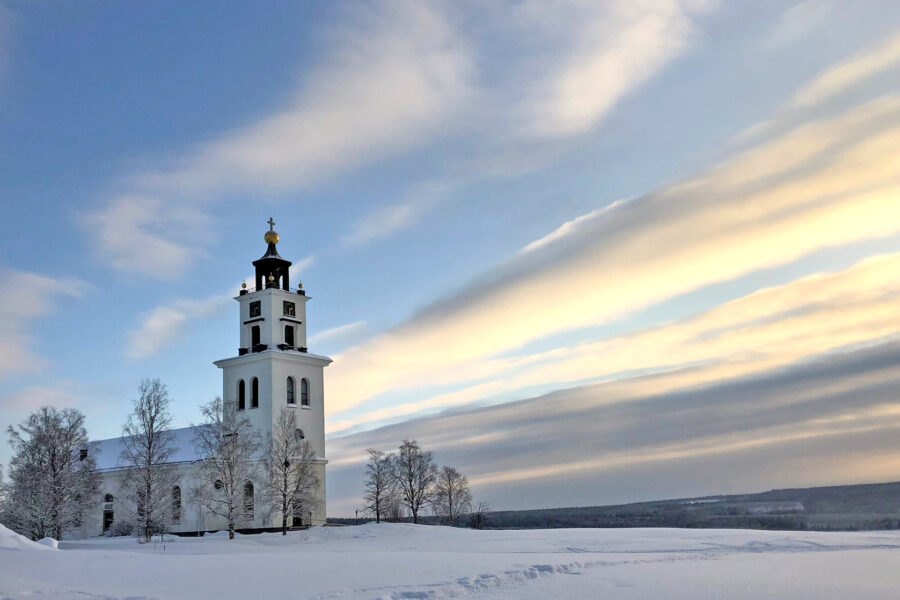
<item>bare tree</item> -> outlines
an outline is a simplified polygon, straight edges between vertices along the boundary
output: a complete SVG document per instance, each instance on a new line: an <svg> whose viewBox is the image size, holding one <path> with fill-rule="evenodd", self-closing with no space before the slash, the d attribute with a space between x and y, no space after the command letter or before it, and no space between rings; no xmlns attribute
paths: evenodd
<svg viewBox="0 0 900 600"><path fill-rule="evenodd" d="M199 470L199 480L195 489L199 502L211 513L225 518L228 524L229 539L233 539L237 521L253 519L255 483L259 481L259 462L261 458L262 438L242 412L236 410L234 403L224 403L220 397L216 397L200 408L205 421L199 426L194 427L194 438L195 446L202 459Z"/></svg>
<svg viewBox="0 0 900 600"><path fill-rule="evenodd" d="M433 454L429 451L423 451L415 440L404 440L401 445L398 454L392 458L392 475L401 501L413 516L413 522L418 524L418 515L421 509L431 501L437 469L433 461Z"/></svg>
<svg viewBox="0 0 900 600"><path fill-rule="evenodd" d="M391 522L400 522L405 518L404 507L400 500L399 495L395 487L385 499L385 512L384 510L385 520Z"/></svg>
<svg viewBox="0 0 900 600"><path fill-rule="evenodd" d="M392 455L371 448L367 450L369 456L369 460L366 466L365 483L366 493L364 497L366 504L366 509L375 515L376 522L380 523L382 516L387 514L387 503L394 490L395 482L392 476Z"/></svg>
<svg viewBox="0 0 900 600"><path fill-rule="evenodd" d="M469 489L468 480L456 468L445 466L440 469L437 475L434 488L434 496L432 504L435 514L445 517L452 527L461 515L465 514L471 509L472 495Z"/></svg>
<svg viewBox="0 0 900 600"><path fill-rule="evenodd" d="M489 519L488 515L490 510L489 504L485 501L479 501L472 510L469 516L469 526L474 529L482 529L486 526Z"/></svg>
<svg viewBox="0 0 900 600"><path fill-rule="evenodd" d="M286 536L289 518L298 517L302 519L304 510L311 513L316 503L316 493L320 483L317 466L315 450L304 437L295 409L283 408L274 426L267 453L266 462L268 474L266 482L273 509L281 514L281 522L282 534Z"/></svg>
<svg viewBox="0 0 900 600"><path fill-rule="evenodd" d="M154 533L166 531L169 522L171 503L171 492L176 480L174 472L168 463L175 451L173 435L170 430L171 418L168 408L169 400L167 388L159 379L143 379L139 387L139 396L134 402L133 410L123 427L123 450L120 458L129 466L123 482L125 492L132 502L138 532L148 542Z"/></svg>
<svg viewBox="0 0 900 600"><path fill-rule="evenodd" d="M83 414L75 409L58 410L52 407L43 407L32 413L18 428L9 427L7 431L14 454L9 465L10 480L4 518L12 528L34 539L51 536L59 540L64 533L80 526L85 512L94 505L99 484L95 460L90 452Z"/></svg>

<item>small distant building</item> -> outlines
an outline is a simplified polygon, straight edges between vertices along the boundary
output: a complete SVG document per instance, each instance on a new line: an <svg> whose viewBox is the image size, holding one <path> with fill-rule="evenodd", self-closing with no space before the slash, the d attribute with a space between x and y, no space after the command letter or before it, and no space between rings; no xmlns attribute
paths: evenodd
<svg viewBox="0 0 900 600"><path fill-rule="evenodd" d="M320 484L315 502L292 515L288 524L299 526L324 524L326 512L325 478L326 470L324 424L324 368L332 362L330 358L310 353L307 348L306 303L311 299L301 287L291 288L289 269L292 263L278 255L277 246L280 238L271 219L264 238L267 245L266 254L252 263L255 269L255 287L249 289L244 283L236 299L239 304L240 345L235 356L216 361L223 374L222 398L225 403L232 403L267 440L282 410L297 411L300 429L297 433L309 442L315 452ZM224 519L206 512L194 498L193 490L198 481L199 456L195 444L193 427L172 430L175 451L169 462L177 475L177 482L171 490L172 514L169 531L184 534L220 530L228 527ZM100 500L96 509L86 517L75 537L88 537L106 534L116 523L132 514L122 491L123 480L129 466L122 461L123 437L92 442L90 451L96 458L98 471L101 475ZM247 515L237 525L239 530L256 531L280 528L282 519L263 503L261 491L249 480L244 489Z"/></svg>

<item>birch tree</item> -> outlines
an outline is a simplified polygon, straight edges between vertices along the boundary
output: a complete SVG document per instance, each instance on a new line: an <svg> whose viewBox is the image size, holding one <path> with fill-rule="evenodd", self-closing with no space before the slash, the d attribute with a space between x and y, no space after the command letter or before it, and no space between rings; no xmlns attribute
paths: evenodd
<svg viewBox="0 0 900 600"><path fill-rule="evenodd" d="M413 516L413 522L418 524L418 515L421 510L430 503L433 495L433 485L435 481L437 469L433 461L433 454L429 451L423 451L415 440L403 440L397 455L392 458L392 475L401 501Z"/></svg>
<svg viewBox="0 0 900 600"><path fill-rule="evenodd" d="M13 529L34 539L50 536L59 539L67 532L80 526L86 512L95 505L99 483L94 456L90 453L89 442L82 413L75 409L58 410L53 407L41 407L16 428L10 426L7 431L13 452L9 465L8 497L5 505L4 518Z"/></svg>
<svg viewBox="0 0 900 600"><path fill-rule="evenodd" d="M170 430L171 418L168 408L169 398L166 386L157 379L143 379L139 387L139 396L134 402L133 410L123 427L123 449L121 458L128 467L123 484L124 490L132 505L138 532L148 542L153 534L166 531L170 519L171 493L176 480L174 471L168 463L175 452L174 437Z"/></svg>
<svg viewBox="0 0 900 600"><path fill-rule="evenodd" d="M370 448L367 451L370 456L366 466L365 481L366 493L364 497L366 504L366 509L375 515L378 524L383 516L387 514L389 500L394 490L394 479L392 475L392 455Z"/></svg>
<svg viewBox="0 0 900 600"><path fill-rule="evenodd" d="M205 421L202 425L194 427L194 438L195 446L202 460L199 470L199 481L196 488L198 500L210 513L225 518L228 524L229 539L233 539L237 522L253 518L255 482L259 482L259 462L261 458L262 442L260 435L241 411L237 411L234 403L224 403L220 397L216 397L200 408ZM246 493L247 483L251 483L249 499Z"/></svg>
<svg viewBox="0 0 900 600"><path fill-rule="evenodd" d="M468 481L456 468L445 466L440 469L437 475L434 488L434 498L432 504L435 514L446 517L450 526L454 525L457 519L468 512L471 508L473 498L469 488Z"/></svg>
<svg viewBox="0 0 900 600"><path fill-rule="evenodd" d="M297 417L296 409L282 408L273 430L266 457L267 477L267 487L274 510L280 514L282 534L287 535L288 519L298 515L302 518L302 510L311 511L316 503L316 493L320 483L316 461L316 454L310 443L305 439Z"/></svg>

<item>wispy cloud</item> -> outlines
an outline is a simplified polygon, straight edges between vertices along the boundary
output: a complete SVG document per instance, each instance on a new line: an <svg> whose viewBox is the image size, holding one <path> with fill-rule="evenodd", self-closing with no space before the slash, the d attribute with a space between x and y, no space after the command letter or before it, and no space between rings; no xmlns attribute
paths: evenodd
<svg viewBox="0 0 900 600"><path fill-rule="evenodd" d="M323 36L325 60L304 77L292 101L277 112L220 135L217 139L185 150L168 164L127 178L124 189L86 217L98 250L114 268L160 279L181 279L188 261L216 240L196 237L197 224L210 221L211 207L235 191L273 193L310 188L351 170L452 137L471 147L466 166L453 159L437 168L436 185L447 188L459 181L537 169L556 153L557 142L595 130L621 100L691 48L697 34L695 18L709 10L709 1L670 1L640 6L625 0L601 4L567 0L554 5L534 2L486 7L427 2L378 2L347 9L343 22ZM341 240L348 248L361 246L412 226L437 203L419 195L426 184L413 184L407 197L375 208L353 224ZM491 50L491 31L510 33L511 50L496 56ZM515 75L497 78L485 75L500 68Z"/></svg>
<svg viewBox="0 0 900 600"><path fill-rule="evenodd" d="M571 2L542 3L528 2L520 12L523 16L541 23L541 29L565 36L568 44L560 61L543 81L537 81L538 89L533 101L525 110L529 131L533 134L556 137L582 133L598 125L620 101L668 64L684 54L697 34L694 17L708 9L712 2L681 2L673 1L650 3L619 2L601 3L575 1Z"/></svg>
<svg viewBox="0 0 900 600"><path fill-rule="evenodd" d="M808 82L802 85L788 102L771 119L751 125L735 137L736 143L752 143L769 136L776 135L795 126L807 119L811 111L821 110L834 100L857 89L859 85L872 78L900 69L900 36L893 36L886 39L879 40L859 53L825 69Z"/></svg>
<svg viewBox="0 0 900 600"><path fill-rule="evenodd" d="M133 359L143 359L154 355L171 345L189 333L191 326L196 320L213 318L223 315L230 306L230 297L224 294L218 294L204 299L194 300L181 299L155 308L139 316L140 326L127 334L127 356Z"/></svg>
<svg viewBox="0 0 900 600"><path fill-rule="evenodd" d="M204 257L211 238L208 216L198 207L189 204L165 202L151 195L123 195L112 199L102 210L86 215L83 219L83 226L91 235L111 267L130 276L147 276L166 281L180 280L189 275L187 266L194 260Z"/></svg>
<svg viewBox="0 0 900 600"><path fill-rule="evenodd" d="M350 231L342 237L342 242L350 246L360 246L381 238L389 237L395 233L414 224L424 211L423 205L415 202L403 203L383 206L366 215L355 223Z"/></svg>
<svg viewBox="0 0 900 600"><path fill-rule="evenodd" d="M189 253L204 248L209 241L186 235L186 230L197 232L196 221L223 192L244 189L275 191L304 188L346 171L416 146L447 125L468 92L471 60L467 46L441 11L427 2L380 2L348 15L341 25L328 32L324 63L303 80L294 100L280 111L222 136L217 140L189 151L169 169L141 173L132 178L130 191L114 197L87 217L100 252L112 257L111 266L166 280L182 277Z"/></svg>
<svg viewBox="0 0 900 600"><path fill-rule="evenodd" d="M160 305L138 316L138 326L126 335L126 354L129 358L137 360L148 358L157 354L188 335L199 322L222 317L231 306L232 297L238 293L240 284L231 288L205 298L180 298ZM308 256L290 265L290 274L295 285L299 280L299 276L315 262L315 256ZM256 283L251 276L242 282L252 287Z"/></svg>
<svg viewBox="0 0 900 600"><path fill-rule="evenodd" d="M34 321L51 313L61 298L82 296L91 287L82 281L69 277L52 278L32 273L0 268L0 278L3 282L3 293L0 297L0 381L13 374L35 370L45 366L45 362L34 350L35 341L31 332Z"/></svg>
<svg viewBox="0 0 900 600"><path fill-rule="evenodd" d="M874 257L841 272L811 276L781 286L764 289L691 318L612 338L552 349L524 356L486 360L478 374L486 381L406 404L370 411L354 419L329 423L330 433L467 404L504 393L519 392L550 384L559 387L593 380L626 378L654 372L673 373L664 380L670 389L654 388L653 393L667 392L777 369L817 355L900 335L894 314L900 314L900 281L891 275L900 271L900 254Z"/></svg>
<svg viewBox="0 0 900 600"><path fill-rule="evenodd" d="M327 329L310 336L308 342L310 345L329 341L339 340L350 336L357 335L365 331L366 325L366 321L357 321Z"/></svg>
<svg viewBox="0 0 900 600"><path fill-rule="evenodd" d="M900 346L893 342L790 365L784 369L700 386L682 387L668 382L682 373L667 373L574 388L531 399L496 406L454 411L329 440L330 463L329 480L330 504L338 514L358 499L358 483L367 447L394 449L402 438L413 437L436 454L438 461L456 466L468 475L476 495L501 508L596 504L763 489L779 486L818 485L885 480L895 476L900 448L900 417L895 394L900 378Z"/></svg>
<svg viewBox="0 0 900 600"><path fill-rule="evenodd" d="M831 0L805 0L787 6L772 28L766 35L764 39L764 46L768 49L777 49L798 41L807 36L825 21L829 15L834 13L836 8L835 3Z"/></svg>
<svg viewBox="0 0 900 600"><path fill-rule="evenodd" d="M73 394L71 388L66 388L61 384L53 387L41 386L29 386L2 397L0 401L3 411L7 413L30 412L44 406L52 406L58 408L83 406L85 398L79 394Z"/></svg>
<svg viewBox="0 0 900 600"><path fill-rule="evenodd" d="M803 109L823 102L841 93L854 88L861 82L877 74L900 65L900 36L895 36L866 51L826 70L797 93L791 103L792 108Z"/></svg>
<svg viewBox="0 0 900 600"><path fill-rule="evenodd" d="M900 143L900 97L889 97L854 108L835 118L804 125L687 183L671 186L576 220L462 291L431 306L393 330L339 355L331 369L330 406L332 417L388 390L420 389L483 376L488 359L553 334L602 324L637 310L717 282L733 280L756 271L790 263L820 249L888 236L900 231L897 174L900 167L891 149Z"/></svg>

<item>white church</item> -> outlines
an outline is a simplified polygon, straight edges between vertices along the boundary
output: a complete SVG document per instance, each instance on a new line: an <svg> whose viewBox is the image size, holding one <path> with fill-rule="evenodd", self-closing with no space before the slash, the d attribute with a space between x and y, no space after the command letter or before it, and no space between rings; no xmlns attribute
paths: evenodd
<svg viewBox="0 0 900 600"><path fill-rule="evenodd" d="M306 303L310 300L302 286L291 288L289 277L291 262L278 255L279 234L274 231L274 221L269 219L270 230L264 236L267 248L264 255L252 263L255 268L255 288L242 284L238 297L240 344L236 355L213 363L222 370L223 380L222 398L225 403L234 403L266 440L283 410L297 411L300 432L315 451L320 482L316 502L292 517L291 526L322 525L326 518L324 408L324 368L332 362L330 358L313 354L307 351ZM172 430L176 450L169 461L178 476L171 492L172 514L169 531L182 534L195 534L228 528L225 519L204 511L200 503L192 500L199 460L193 427ZM102 478L98 507L84 521L76 536L87 537L106 534L119 520L127 519L129 512L122 486L128 466L122 462L123 437L93 442L90 452L96 456L97 468ZM280 516L268 510L253 482L247 481L244 488L246 515L237 525L238 531L261 531L281 528Z"/></svg>

